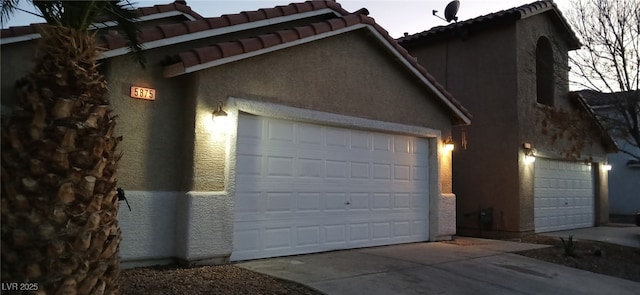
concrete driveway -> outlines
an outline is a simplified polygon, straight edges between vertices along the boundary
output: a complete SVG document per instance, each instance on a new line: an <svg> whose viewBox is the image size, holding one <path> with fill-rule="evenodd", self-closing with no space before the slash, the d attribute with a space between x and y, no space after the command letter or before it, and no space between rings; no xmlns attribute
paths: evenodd
<svg viewBox="0 0 640 295"><path fill-rule="evenodd" d="M237 266L304 284L327 294L364 294L368 295L387 294L638 294L640 283L566 267L509 253L546 246L492 240L458 237L455 244L447 243L417 243L339 251L250 261L238 263Z"/></svg>

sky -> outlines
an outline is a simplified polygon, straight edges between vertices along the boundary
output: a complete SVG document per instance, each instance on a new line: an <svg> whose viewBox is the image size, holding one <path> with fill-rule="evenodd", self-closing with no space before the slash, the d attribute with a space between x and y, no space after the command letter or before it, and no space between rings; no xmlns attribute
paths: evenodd
<svg viewBox="0 0 640 295"><path fill-rule="evenodd" d="M402 0L398 1L386 0L337 0L346 11L353 12L364 7L370 11L369 16L374 18L378 24L387 30L392 37L397 38L403 36L405 32L411 34L421 32L435 26L446 25L446 21L440 19L432 15L432 10L438 10L438 15L444 18L444 9L451 0ZM293 2L304 2L304 0L223 0L187 0L187 4L195 11L205 17L214 17L222 15L273 7L280 5L286 5ZM461 0L458 15L460 21L534 2L534 0ZM26 25L33 23L43 22L42 19L23 12L16 12L3 27ZM170 3L174 0L130 0L137 7L143 7ZM561 11L570 8L568 0L555 0ZM32 12L36 12L35 8L23 0L21 8Z"/></svg>

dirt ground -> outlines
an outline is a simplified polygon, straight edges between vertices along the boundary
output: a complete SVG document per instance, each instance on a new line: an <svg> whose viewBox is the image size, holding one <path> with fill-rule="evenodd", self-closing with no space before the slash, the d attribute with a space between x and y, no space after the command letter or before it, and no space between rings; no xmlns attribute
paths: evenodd
<svg viewBox="0 0 640 295"><path fill-rule="evenodd" d="M519 252L515 254L546 261L562 265L607 275L640 282L640 249L601 242L582 240L574 240L576 257L572 257L565 254L565 250L562 241L558 238L548 237L536 235L532 235L522 239L522 242L553 245L555 247ZM569 238L564 236L565 243Z"/></svg>

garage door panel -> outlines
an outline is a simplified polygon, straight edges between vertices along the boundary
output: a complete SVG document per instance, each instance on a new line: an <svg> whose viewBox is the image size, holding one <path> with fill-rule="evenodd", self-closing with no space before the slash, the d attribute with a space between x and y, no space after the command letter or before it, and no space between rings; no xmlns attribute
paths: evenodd
<svg viewBox="0 0 640 295"><path fill-rule="evenodd" d="M239 120L237 162L236 181L234 219L234 249L232 260L250 259L361 247L428 240L428 162L428 141L407 136L346 129L242 115Z"/></svg>
<svg viewBox="0 0 640 295"><path fill-rule="evenodd" d="M535 232L542 232L594 226L594 194L590 166L577 162L567 162L545 159L539 159L535 164L534 193Z"/></svg>

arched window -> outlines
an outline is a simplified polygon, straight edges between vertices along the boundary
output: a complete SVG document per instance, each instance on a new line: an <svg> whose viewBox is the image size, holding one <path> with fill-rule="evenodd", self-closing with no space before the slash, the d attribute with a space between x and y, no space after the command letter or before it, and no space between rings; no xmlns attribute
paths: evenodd
<svg viewBox="0 0 640 295"><path fill-rule="evenodd" d="M554 78L554 63L553 52L550 41L545 37L539 37L536 48L536 86L537 102L549 106L553 106L554 102L554 91L555 87Z"/></svg>

